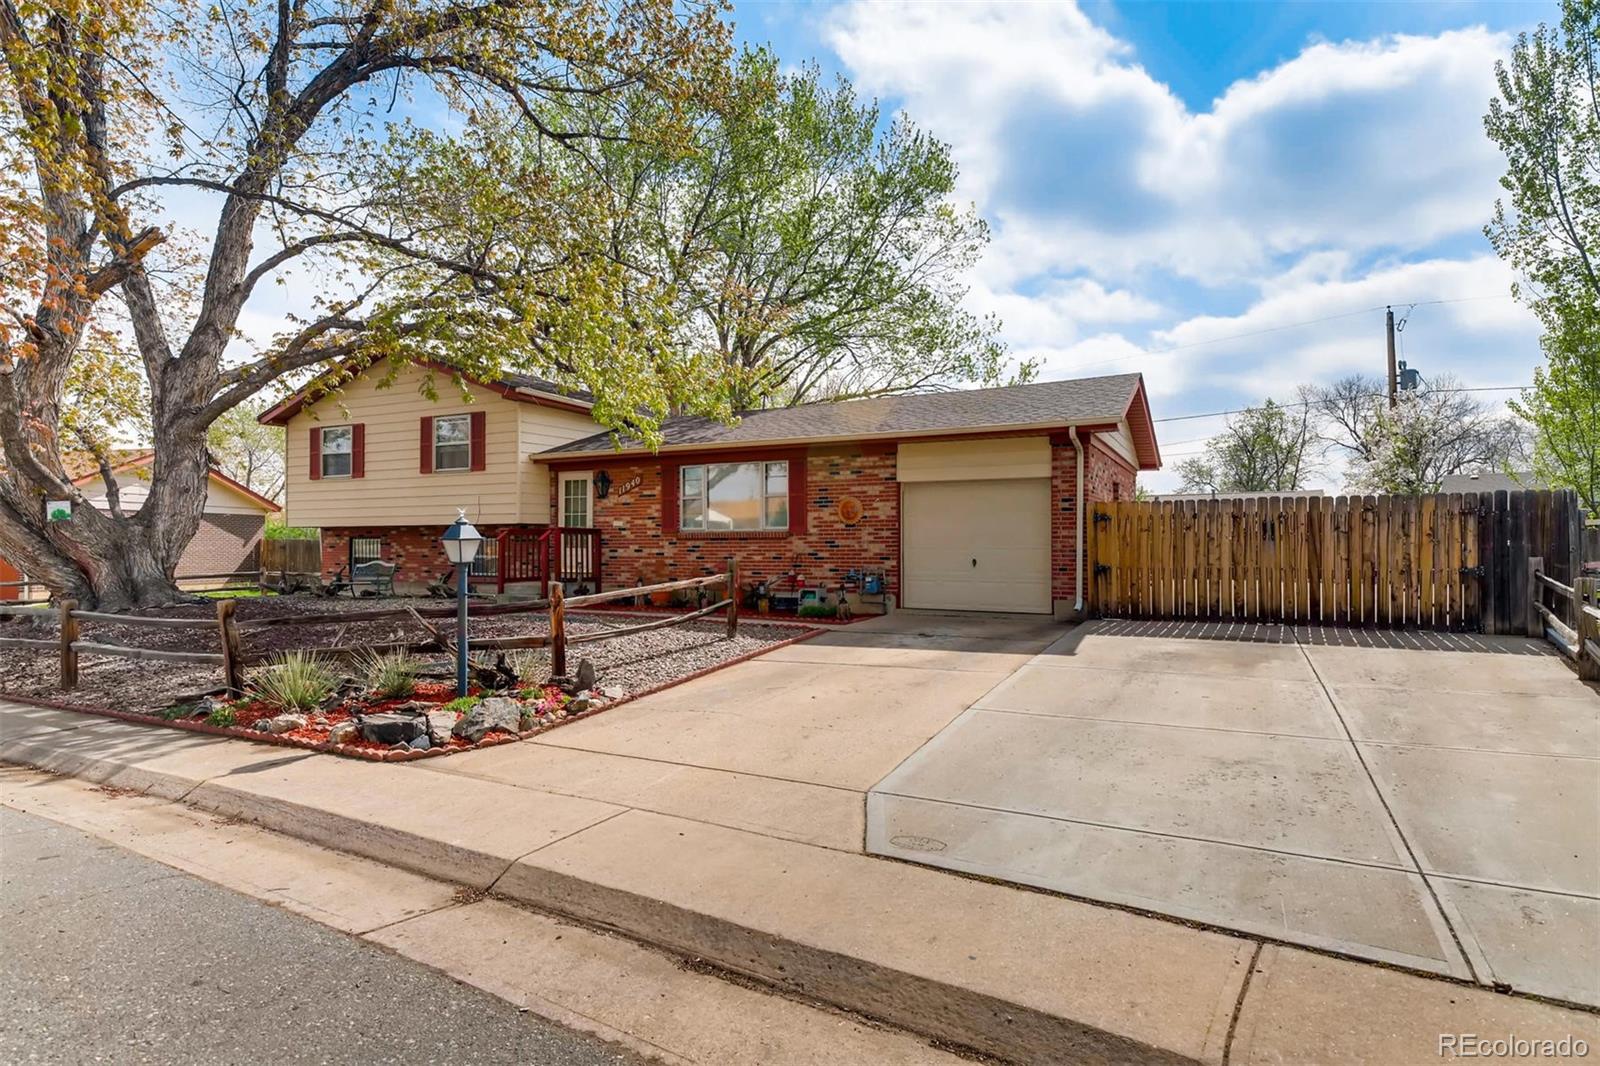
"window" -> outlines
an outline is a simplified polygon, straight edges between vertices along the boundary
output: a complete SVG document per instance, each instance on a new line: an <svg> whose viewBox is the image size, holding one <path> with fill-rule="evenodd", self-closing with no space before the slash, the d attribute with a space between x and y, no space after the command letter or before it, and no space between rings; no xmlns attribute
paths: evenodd
<svg viewBox="0 0 1600 1066"><path fill-rule="evenodd" d="M324 427L320 434L320 471L323 478L351 477L353 473L354 433L352 426Z"/></svg>
<svg viewBox="0 0 1600 1066"><path fill-rule="evenodd" d="M562 479L562 496L560 514L560 524L567 527L578 528L587 528L591 525L589 511L590 480L586 475Z"/></svg>
<svg viewBox="0 0 1600 1066"><path fill-rule="evenodd" d="M680 468L680 528L687 530L786 530L789 525L788 502L788 462L766 462L693 465Z"/></svg>
<svg viewBox="0 0 1600 1066"><path fill-rule="evenodd" d="M381 538L367 538L357 537L351 539L349 543L350 565L352 572L356 566L368 562L381 561L383 557L383 542Z"/></svg>
<svg viewBox="0 0 1600 1066"><path fill-rule="evenodd" d="M471 446L470 415L465 414L433 418L433 471L465 471L471 469Z"/></svg>

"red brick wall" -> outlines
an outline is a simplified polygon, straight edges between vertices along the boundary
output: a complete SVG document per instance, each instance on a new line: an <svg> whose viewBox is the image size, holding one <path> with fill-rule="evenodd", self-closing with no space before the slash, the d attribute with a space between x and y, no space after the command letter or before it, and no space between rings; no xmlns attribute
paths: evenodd
<svg viewBox="0 0 1600 1066"><path fill-rule="evenodd" d="M205 513L195 535L181 554L176 569L177 578L195 575L224 575L259 570L259 548L265 525L265 515L258 514Z"/></svg>
<svg viewBox="0 0 1600 1066"><path fill-rule="evenodd" d="M1074 446L1062 440L1053 440L1052 445L1052 568L1052 599L1072 601L1075 595L1076 529L1076 462ZM1085 493L1087 503L1132 498L1136 473L1133 467L1092 440L1085 454ZM1086 526L1084 531L1086 547L1094 531Z"/></svg>
<svg viewBox="0 0 1600 1066"><path fill-rule="evenodd" d="M778 578L797 568L803 585L831 582L853 569L884 569L888 591L899 594L899 492L893 447L814 448L807 457L807 530L801 535L773 532L679 532L675 515L661 522L662 468L660 461L619 460L595 465L609 474L613 487L608 498L595 501L595 526L600 529L603 555L602 578L607 589L722 572L730 556L738 561L741 586ZM847 495L861 502L863 514L853 526L838 517L837 502ZM640 484L627 493L619 493L618 488L637 476Z"/></svg>
<svg viewBox="0 0 1600 1066"><path fill-rule="evenodd" d="M423 585L453 572L439 541L444 529L438 526L374 526L362 528L324 528L321 532L323 577L331 578L349 564L349 549L351 538L377 537L383 541L382 559L397 564L394 580L398 583ZM479 530L486 537L492 537L499 527L482 525Z"/></svg>

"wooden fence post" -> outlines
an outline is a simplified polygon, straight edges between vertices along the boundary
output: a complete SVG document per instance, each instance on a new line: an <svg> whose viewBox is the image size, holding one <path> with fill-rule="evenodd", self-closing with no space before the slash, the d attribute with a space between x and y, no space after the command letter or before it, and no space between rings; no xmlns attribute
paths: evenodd
<svg viewBox="0 0 1600 1066"><path fill-rule="evenodd" d="M77 601L68 599L61 602L59 606L60 666L60 687L64 690L69 690L75 687L78 681L78 654L72 645L79 639L79 624L71 615L77 608Z"/></svg>
<svg viewBox="0 0 1600 1066"><path fill-rule="evenodd" d="M225 684L228 696L241 697L244 692L242 651L234 617L237 602L229 598L218 601L216 610L221 646Z"/></svg>
<svg viewBox="0 0 1600 1066"><path fill-rule="evenodd" d="M736 638L738 623L738 573L736 560L730 557L728 561L727 578L727 596L729 600L726 618L726 634L728 639Z"/></svg>
<svg viewBox="0 0 1600 1066"><path fill-rule="evenodd" d="M1529 593L1527 602L1523 605L1526 613L1525 630L1528 636L1542 639L1544 635L1544 621L1537 607L1542 600L1543 583L1538 579L1544 568L1543 557L1530 557L1527 564Z"/></svg>
<svg viewBox="0 0 1600 1066"><path fill-rule="evenodd" d="M1576 665L1580 678L1591 681L1600 680L1600 661L1596 657L1600 652L1600 619L1585 608L1600 608L1600 580L1592 577L1576 577L1573 584L1574 592L1573 601L1577 649Z"/></svg>
<svg viewBox="0 0 1600 1066"><path fill-rule="evenodd" d="M562 676L566 674L566 641L564 611L564 589L561 581L550 581L548 585L549 607L549 634L551 654L551 667L553 675Z"/></svg>

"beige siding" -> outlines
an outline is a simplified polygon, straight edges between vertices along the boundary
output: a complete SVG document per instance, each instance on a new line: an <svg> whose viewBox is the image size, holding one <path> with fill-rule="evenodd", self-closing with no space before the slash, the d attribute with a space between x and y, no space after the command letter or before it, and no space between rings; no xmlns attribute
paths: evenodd
<svg viewBox="0 0 1600 1066"><path fill-rule="evenodd" d="M1006 479L1048 477L1051 471L1051 458L1048 437L1038 436L900 444L897 458L897 478L901 483L910 482Z"/></svg>
<svg viewBox="0 0 1600 1066"><path fill-rule="evenodd" d="M510 400L489 389L470 384L473 403L464 402L459 390L445 375L434 375L439 401L430 401L419 392L426 373L412 367L387 388L378 388L379 373L355 381L339 396L328 397L296 415L287 426L287 521L293 525L324 527L406 524L447 525L461 506L476 523L542 522L548 509L548 481L527 458L530 452L586 436L597 429L587 415ZM421 418L485 411L486 467L485 471L420 473ZM365 427L365 477L310 479L310 428L364 423Z"/></svg>

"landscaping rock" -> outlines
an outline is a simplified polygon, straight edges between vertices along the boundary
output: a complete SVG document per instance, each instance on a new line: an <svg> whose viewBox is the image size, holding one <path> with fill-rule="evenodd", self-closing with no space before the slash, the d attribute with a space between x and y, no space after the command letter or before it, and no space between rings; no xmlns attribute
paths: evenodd
<svg viewBox="0 0 1600 1066"><path fill-rule="evenodd" d="M256 728L272 734L281 734L306 727L308 720L305 715L297 714L282 714L271 718L258 722Z"/></svg>
<svg viewBox="0 0 1600 1066"><path fill-rule="evenodd" d="M458 721L458 717L455 712L434 710L427 714L428 733L435 744L443 744L448 741L454 728Z"/></svg>
<svg viewBox="0 0 1600 1066"><path fill-rule="evenodd" d="M520 728L521 706L513 699L502 697L492 697L481 702L452 727L452 735L464 738L475 744L490 732L498 731L516 734Z"/></svg>
<svg viewBox="0 0 1600 1066"><path fill-rule="evenodd" d="M604 685L599 690L600 695L609 700L613 700L620 699L627 695L627 690L619 685Z"/></svg>
<svg viewBox="0 0 1600 1066"><path fill-rule="evenodd" d="M362 717L359 721L360 734L368 740L377 743L406 745L417 736L426 731L426 721L413 716L391 713L381 713Z"/></svg>
<svg viewBox="0 0 1600 1066"><path fill-rule="evenodd" d="M566 713L570 715L580 714L590 709L592 702L587 696L578 696L569 702L565 708Z"/></svg>
<svg viewBox="0 0 1600 1066"><path fill-rule="evenodd" d="M192 719L204 719L220 708L227 705L211 697L207 696L200 699L192 705L186 716Z"/></svg>
<svg viewBox="0 0 1600 1066"><path fill-rule="evenodd" d="M349 743L356 739L360 734L359 726L356 721L347 720L336 725L329 731L329 742L336 745Z"/></svg>
<svg viewBox="0 0 1600 1066"><path fill-rule="evenodd" d="M409 747L413 750L427 750L431 748L432 744L429 734L425 733L410 741Z"/></svg>
<svg viewBox="0 0 1600 1066"><path fill-rule="evenodd" d="M597 678L595 667L589 659L585 658L579 661L574 681L575 689L579 691L588 690L594 688Z"/></svg>

